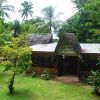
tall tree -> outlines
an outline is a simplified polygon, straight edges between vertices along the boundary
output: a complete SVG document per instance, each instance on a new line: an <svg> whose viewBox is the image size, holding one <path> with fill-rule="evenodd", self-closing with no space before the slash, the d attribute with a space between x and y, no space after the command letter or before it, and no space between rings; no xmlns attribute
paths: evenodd
<svg viewBox="0 0 100 100"><path fill-rule="evenodd" d="M14 34L14 37L19 36L17 35L21 32L21 28L20 23L18 20L15 20L13 26L14 32L13 36Z"/></svg>
<svg viewBox="0 0 100 100"><path fill-rule="evenodd" d="M42 9L42 13L43 13L46 24L48 24L50 31L51 33L52 27L53 27L57 26L57 22L59 24L60 21L56 19L60 16L59 15L63 14L61 13L57 13L59 14L55 15L55 7L49 6L47 7ZM55 26L55 24L56 24L56 25Z"/></svg>
<svg viewBox="0 0 100 100"><path fill-rule="evenodd" d="M33 11L32 12L33 6L32 2L25 1L20 5L24 8L22 9L20 9L19 12L20 12L23 19L23 20L27 20L29 15L30 16L32 17Z"/></svg>
<svg viewBox="0 0 100 100"><path fill-rule="evenodd" d="M80 41L85 42L100 42L100 19L99 21L100 15L100 0L87 0L86 2L85 0L83 4L82 2L82 9L79 10L80 17L79 18L79 23L78 21L79 25L78 31L80 36ZM77 3L76 4L77 6Z"/></svg>
<svg viewBox="0 0 100 100"><path fill-rule="evenodd" d="M75 4L78 10L77 14L76 14L67 20L65 24L63 26L61 31L72 32L76 33L77 36L80 42L99 42L100 44L100 0L73 0L73 1Z"/></svg>
<svg viewBox="0 0 100 100"><path fill-rule="evenodd" d="M83 8L85 4L91 1L92 0L70 0L75 4L76 8L81 9Z"/></svg>
<svg viewBox="0 0 100 100"><path fill-rule="evenodd" d="M23 35L21 35L15 38L12 38L10 44L8 45L2 46L0 49L1 49L0 54L1 56L5 58L5 62L4 60L1 64L5 67L4 71L9 71L13 74L10 75L12 75L10 80L9 81L8 86L10 94L14 93L14 88L15 76L22 73L23 72L24 72L30 67L31 67L32 62L31 59L31 50L28 46L27 38Z"/></svg>
<svg viewBox="0 0 100 100"><path fill-rule="evenodd" d="M61 28L60 31L61 34L67 32L72 33L76 33L77 36L78 25L79 23L78 24L79 20L79 16L80 18L79 13L77 13L68 19L63 23Z"/></svg>
<svg viewBox="0 0 100 100"><path fill-rule="evenodd" d="M14 11L14 6L10 5L6 5L5 3L7 3L7 0L0 0L0 18L3 19L5 17L11 18L10 17L8 13L8 11Z"/></svg>

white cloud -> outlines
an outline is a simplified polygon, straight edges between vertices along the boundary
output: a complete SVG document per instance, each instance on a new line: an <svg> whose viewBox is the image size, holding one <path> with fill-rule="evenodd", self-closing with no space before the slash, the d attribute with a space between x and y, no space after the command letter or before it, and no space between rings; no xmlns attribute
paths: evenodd
<svg viewBox="0 0 100 100"><path fill-rule="evenodd" d="M71 0L28 0L26 1L31 1L33 4L33 8L34 6L33 10L34 12L33 16L41 16L42 14L41 13L41 9L42 9L50 5L56 7L56 12L63 12L63 15L59 18L62 20L64 20L68 18L73 15L76 11L77 10L73 8L74 6L71 2ZM11 17L12 18L8 21L12 20L16 20L15 19L21 20L21 17L19 13L18 12L21 7L21 3L26 0L8 0L8 4L14 5L15 9L15 13L10 12L12 13L10 13Z"/></svg>

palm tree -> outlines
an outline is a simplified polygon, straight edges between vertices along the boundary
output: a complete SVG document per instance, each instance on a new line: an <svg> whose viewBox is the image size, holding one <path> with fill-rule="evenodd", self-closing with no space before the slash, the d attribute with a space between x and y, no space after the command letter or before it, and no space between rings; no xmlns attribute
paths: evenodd
<svg viewBox="0 0 100 100"><path fill-rule="evenodd" d="M49 6L47 7L42 9L42 12L44 16L45 21L48 25L51 33L52 29L52 26L54 28L58 25L56 24L60 22L61 21L57 20L58 16L62 14L63 13L57 13L59 14L55 15L55 7Z"/></svg>
<svg viewBox="0 0 100 100"><path fill-rule="evenodd" d="M27 20L29 15L32 17L33 11L32 12L33 6L32 2L29 2L25 1L21 4L23 8L24 9L20 9L19 12L20 12L23 19L23 20Z"/></svg>
<svg viewBox="0 0 100 100"><path fill-rule="evenodd" d="M0 0L0 18L3 19L5 17L11 18L10 17L8 13L8 11L14 11L14 6L10 5L6 5L3 3L7 3L7 0Z"/></svg>

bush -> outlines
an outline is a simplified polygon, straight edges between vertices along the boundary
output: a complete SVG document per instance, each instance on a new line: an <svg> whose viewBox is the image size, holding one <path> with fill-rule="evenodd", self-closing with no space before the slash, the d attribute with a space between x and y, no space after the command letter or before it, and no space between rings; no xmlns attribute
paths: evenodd
<svg viewBox="0 0 100 100"><path fill-rule="evenodd" d="M6 44L4 38L3 40L0 36L0 46L4 46Z"/></svg>
<svg viewBox="0 0 100 100"><path fill-rule="evenodd" d="M5 33L1 34L0 33L0 38L4 39L6 41L10 41L11 39L11 34L5 34L7 33L3 34Z"/></svg>
<svg viewBox="0 0 100 100"><path fill-rule="evenodd" d="M88 73L84 71L83 73L82 70L79 74L78 79L82 82L86 84L88 84L88 77L90 73Z"/></svg>
<svg viewBox="0 0 100 100"><path fill-rule="evenodd" d="M80 81L86 84L88 84L88 76L82 75L81 78L79 78Z"/></svg>
<svg viewBox="0 0 100 100"><path fill-rule="evenodd" d="M35 71L33 71L32 76L32 77L36 77L37 76Z"/></svg>
<svg viewBox="0 0 100 100"><path fill-rule="evenodd" d="M43 75L42 73L41 78L45 80L49 80L50 79L50 75L48 71L46 70L44 70Z"/></svg>
<svg viewBox="0 0 100 100"><path fill-rule="evenodd" d="M100 93L99 88L100 90L100 71L98 70L94 71L91 71L91 74L88 78L88 83L93 86L93 93L97 94Z"/></svg>

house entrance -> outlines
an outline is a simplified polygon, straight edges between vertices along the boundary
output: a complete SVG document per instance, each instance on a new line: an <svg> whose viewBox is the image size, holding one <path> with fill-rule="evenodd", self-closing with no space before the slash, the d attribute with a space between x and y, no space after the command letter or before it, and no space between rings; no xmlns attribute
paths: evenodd
<svg viewBox="0 0 100 100"><path fill-rule="evenodd" d="M69 57L67 56L64 57L60 56L58 58L58 74L59 76L66 75L77 75L78 71L77 73L78 69L78 57L70 56Z"/></svg>

